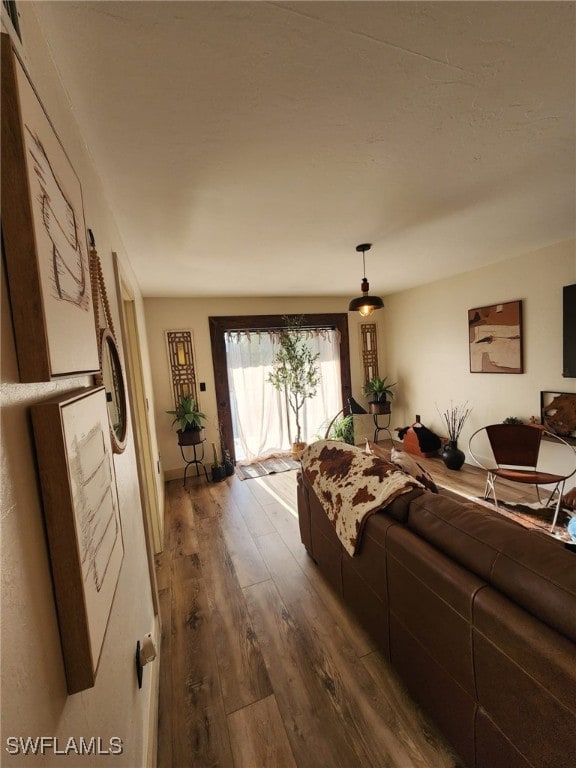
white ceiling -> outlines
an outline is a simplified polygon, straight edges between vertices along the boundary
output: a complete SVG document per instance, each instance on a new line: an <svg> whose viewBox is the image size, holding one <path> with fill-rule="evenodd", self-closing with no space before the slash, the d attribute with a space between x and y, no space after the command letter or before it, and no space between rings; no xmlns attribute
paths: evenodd
<svg viewBox="0 0 576 768"><path fill-rule="evenodd" d="M36 2L34 6L96 166L145 296L358 295L363 263L354 246L365 241L374 243L366 262L372 293L384 294L441 278L575 237L575 4L563 2Z"/></svg>

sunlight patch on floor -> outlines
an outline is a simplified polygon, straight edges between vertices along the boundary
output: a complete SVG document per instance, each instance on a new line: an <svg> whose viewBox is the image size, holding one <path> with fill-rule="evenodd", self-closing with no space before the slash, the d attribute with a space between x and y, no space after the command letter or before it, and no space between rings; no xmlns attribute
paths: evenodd
<svg viewBox="0 0 576 768"><path fill-rule="evenodd" d="M269 481L267 484L265 476L262 478L252 478L249 482L258 484L260 487L278 503L282 505L293 517L298 518L297 509L293 506L290 505L269 486Z"/></svg>

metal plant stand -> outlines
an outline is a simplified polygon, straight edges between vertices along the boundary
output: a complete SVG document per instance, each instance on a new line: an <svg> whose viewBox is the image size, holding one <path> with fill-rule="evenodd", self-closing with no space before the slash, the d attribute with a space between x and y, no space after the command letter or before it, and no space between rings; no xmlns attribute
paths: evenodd
<svg viewBox="0 0 576 768"><path fill-rule="evenodd" d="M390 424L391 417L391 413L389 409L388 413L382 414L374 414L373 418L375 426L374 437L374 442L377 443L378 441L378 435L380 431L384 431L388 433L391 443L393 440L392 435L389 428ZM380 425L378 419L380 418L385 418L387 423Z"/></svg>
<svg viewBox="0 0 576 768"><path fill-rule="evenodd" d="M180 445L181 455L186 465L185 468L183 484L185 488L186 486L187 473L190 466L195 465L196 467L197 476L200 476L200 466L204 472L207 481L209 480L206 467L203 462L204 458L204 445L206 441L205 437L200 443L193 443L187 446ZM194 459L189 459L185 457L184 447L190 447L193 449ZM201 451L199 455L197 450Z"/></svg>

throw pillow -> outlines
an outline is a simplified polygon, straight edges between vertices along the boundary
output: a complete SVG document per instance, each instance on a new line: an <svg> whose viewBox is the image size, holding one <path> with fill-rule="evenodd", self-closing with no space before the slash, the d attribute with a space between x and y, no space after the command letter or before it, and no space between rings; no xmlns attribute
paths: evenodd
<svg viewBox="0 0 576 768"><path fill-rule="evenodd" d="M395 448L392 448L390 456L391 461L402 470L416 479L427 489L434 493L439 493L438 489L434 481L426 469L419 464L412 456Z"/></svg>

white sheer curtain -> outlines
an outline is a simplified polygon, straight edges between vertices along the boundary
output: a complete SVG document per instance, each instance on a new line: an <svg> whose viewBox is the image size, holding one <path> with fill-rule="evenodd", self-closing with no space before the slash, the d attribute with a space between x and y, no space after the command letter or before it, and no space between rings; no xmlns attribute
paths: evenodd
<svg viewBox="0 0 576 768"><path fill-rule="evenodd" d="M226 334L226 349L230 398L235 444L235 452L238 463L245 464L288 452L295 434L293 414L287 406L284 393L278 391L267 381L268 375L272 370L273 359L279 348L279 336L278 332L253 331L249 332L233 332ZM325 427L342 406L340 372L339 333L329 328L307 331L307 340L313 352L319 353L318 364L322 375L316 397L306 400L301 416L303 440L311 442L322 436Z"/></svg>

